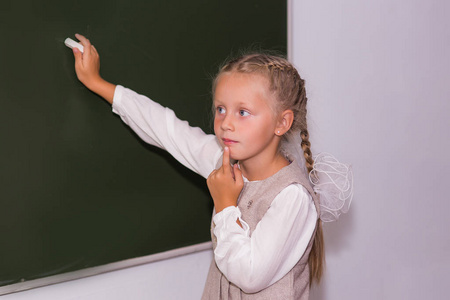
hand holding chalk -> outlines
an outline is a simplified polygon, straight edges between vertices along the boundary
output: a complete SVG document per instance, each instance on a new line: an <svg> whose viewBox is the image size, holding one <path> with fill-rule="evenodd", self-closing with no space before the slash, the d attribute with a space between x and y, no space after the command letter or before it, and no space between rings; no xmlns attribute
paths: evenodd
<svg viewBox="0 0 450 300"><path fill-rule="evenodd" d="M73 51L75 59L75 70L78 78L87 88L96 93L112 104L115 90L115 86L101 78L99 71L100 71L100 58L96 49L87 38L79 34L74 35L81 42L78 43L69 38L65 41L65 45L73 49L75 48L81 51Z"/></svg>
<svg viewBox="0 0 450 300"><path fill-rule="evenodd" d="M94 84L99 81L100 77L99 73L100 65L99 56L95 48L86 37L85 37L76 33L75 37L80 41L79 43L69 38L66 39L65 44L70 48L74 49L78 49L80 51L73 51L75 59L75 70L78 78L84 85L90 89L91 89Z"/></svg>
<svg viewBox="0 0 450 300"><path fill-rule="evenodd" d="M76 42L70 38L66 38L66 40L64 42L66 46L72 49L74 48L78 48L82 53L84 52L84 48L80 43Z"/></svg>

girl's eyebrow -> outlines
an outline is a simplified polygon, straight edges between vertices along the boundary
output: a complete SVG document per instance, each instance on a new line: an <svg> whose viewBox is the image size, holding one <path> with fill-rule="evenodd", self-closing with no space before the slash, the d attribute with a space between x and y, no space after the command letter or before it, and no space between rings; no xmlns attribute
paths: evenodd
<svg viewBox="0 0 450 300"><path fill-rule="evenodd" d="M250 102L252 101L242 101L242 100L238 102L232 104L232 106L235 106L241 108L250 109L254 108L254 105ZM213 99L213 106L227 106L224 102L219 99L215 99L214 101Z"/></svg>

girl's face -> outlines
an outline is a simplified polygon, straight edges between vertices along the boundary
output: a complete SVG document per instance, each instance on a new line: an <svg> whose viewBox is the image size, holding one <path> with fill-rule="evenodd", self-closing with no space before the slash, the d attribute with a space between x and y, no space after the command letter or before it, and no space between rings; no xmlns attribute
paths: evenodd
<svg viewBox="0 0 450 300"><path fill-rule="evenodd" d="M264 158L269 159L274 155L278 147L278 140L275 134L277 123L276 115L271 106L274 100L272 99L268 89L269 81L261 75L254 74L232 73L221 74L217 83L214 98L215 115L214 126L214 131L222 146L229 146L231 158L244 163L251 160L260 163L264 163Z"/></svg>

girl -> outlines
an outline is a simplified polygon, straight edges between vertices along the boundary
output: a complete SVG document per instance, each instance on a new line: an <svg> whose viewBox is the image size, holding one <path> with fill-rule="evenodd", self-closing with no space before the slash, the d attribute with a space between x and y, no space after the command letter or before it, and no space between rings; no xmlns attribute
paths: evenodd
<svg viewBox="0 0 450 300"><path fill-rule="evenodd" d="M111 103L114 111L145 141L168 151L182 164L206 178L215 208L211 227L214 251L214 260L211 265L202 299L308 299L310 280L319 280L322 274L324 254L320 208L318 194L322 189L318 181L325 173L313 168L314 162L311 154L306 123L306 97L304 83L293 66L283 58L260 54L247 55L228 62L222 67L213 83L213 99L215 109L214 126L215 135L207 135L198 128L191 128L187 122L179 120L171 110L163 107L147 98L121 86L116 86L102 79L99 74L99 57L96 50L84 36L76 35L84 47L83 54L74 47L75 67L78 78L85 86ZM351 196L347 172L336 169L334 173L343 178L345 192ZM345 204L343 210L347 210L350 197L340 202ZM317 184L314 191L307 175ZM330 211L337 216L340 210Z"/></svg>

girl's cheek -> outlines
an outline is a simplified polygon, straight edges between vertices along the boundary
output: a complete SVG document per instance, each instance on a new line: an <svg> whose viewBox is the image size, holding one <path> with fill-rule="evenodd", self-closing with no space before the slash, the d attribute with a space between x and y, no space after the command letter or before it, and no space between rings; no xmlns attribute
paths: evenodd
<svg viewBox="0 0 450 300"><path fill-rule="evenodd" d="M221 123L221 119L219 115L219 117L216 116L214 120L214 129L215 131L220 128Z"/></svg>
<svg viewBox="0 0 450 300"><path fill-rule="evenodd" d="M216 136L218 135L220 126L219 122L214 121L214 132Z"/></svg>

